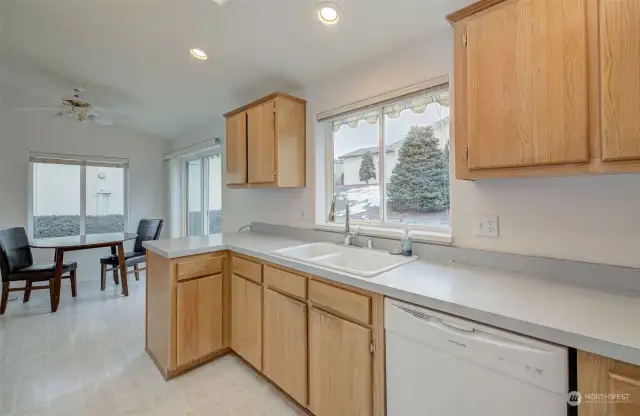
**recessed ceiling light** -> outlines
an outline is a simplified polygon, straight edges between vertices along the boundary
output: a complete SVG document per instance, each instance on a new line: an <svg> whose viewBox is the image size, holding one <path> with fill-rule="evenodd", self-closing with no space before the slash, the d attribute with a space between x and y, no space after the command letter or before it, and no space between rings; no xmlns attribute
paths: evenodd
<svg viewBox="0 0 640 416"><path fill-rule="evenodd" d="M330 25L335 24L339 21L340 15L340 8L336 4L330 3L320 3L317 8L317 12L318 18L323 24Z"/></svg>
<svg viewBox="0 0 640 416"><path fill-rule="evenodd" d="M194 48L190 49L190 54L195 58L201 60L207 60L208 58L207 54L201 49L197 48Z"/></svg>

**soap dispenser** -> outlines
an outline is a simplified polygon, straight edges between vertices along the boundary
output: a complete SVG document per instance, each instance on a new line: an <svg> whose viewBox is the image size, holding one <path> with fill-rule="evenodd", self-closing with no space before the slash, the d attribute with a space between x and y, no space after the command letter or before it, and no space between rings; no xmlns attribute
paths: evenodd
<svg viewBox="0 0 640 416"><path fill-rule="evenodd" d="M401 242L402 248L402 255L405 256L412 256L412 238L408 225L408 223L405 223L404 231Z"/></svg>

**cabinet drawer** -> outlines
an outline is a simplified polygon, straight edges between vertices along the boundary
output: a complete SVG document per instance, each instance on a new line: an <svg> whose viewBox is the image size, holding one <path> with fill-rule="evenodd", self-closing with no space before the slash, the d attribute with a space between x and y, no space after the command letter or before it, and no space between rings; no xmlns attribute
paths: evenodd
<svg viewBox="0 0 640 416"><path fill-rule="evenodd" d="M232 259L232 273L236 274L259 283L262 283L262 265L239 257L234 256Z"/></svg>
<svg viewBox="0 0 640 416"><path fill-rule="evenodd" d="M268 266L265 266L264 271L264 281L267 286L288 294L301 298L306 299L306 277L301 276Z"/></svg>
<svg viewBox="0 0 640 416"><path fill-rule="evenodd" d="M329 308L364 323L371 324L371 317L370 308L371 301L370 297L343 289L319 282L315 280L310 280L309 285L309 299L315 304Z"/></svg>
<svg viewBox="0 0 640 416"><path fill-rule="evenodd" d="M205 256L199 256L184 260L177 263L177 277L178 281L204 276L218 274L222 272L223 264L223 256L215 256L207 255Z"/></svg>

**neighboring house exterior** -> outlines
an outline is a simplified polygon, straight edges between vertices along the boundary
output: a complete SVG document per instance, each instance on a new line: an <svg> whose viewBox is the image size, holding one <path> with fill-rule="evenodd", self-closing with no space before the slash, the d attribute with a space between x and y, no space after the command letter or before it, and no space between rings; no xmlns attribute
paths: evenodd
<svg viewBox="0 0 640 416"><path fill-rule="evenodd" d="M359 172L363 155L369 152L373 155L377 179L368 181L368 184L378 184L380 179L379 170L379 155L378 146L358 149L338 157L334 162L334 177L337 183L340 177L337 172L344 173L344 186L363 185L359 178ZM384 163L385 167L385 178L390 178L397 162L398 152L404 142L404 138L392 144L386 146ZM441 144L444 147L449 140L449 127L450 119L448 117L431 125L434 132L435 137L440 138Z"/></svg>
<svg viewBox="0 0 640 416"><path fill-rule="evenodd" d="M33 167L34 183L33 201L35 215L42 216L65 215L80 215L80 184L79 167L72 165L40 164L36 162ZM86 215L90 216L111 215L124 215L124 209L123 170L118 168L108 168L88 166L86 178Z"/></svg>
<svg viewBox="0 0 640 416"><path fill-rule="evenodd" d="M344 161L338 158L339 159L334 159L334 184L337 185L345 185L341 182L343 181L342 175L344 174Z"/></svg>

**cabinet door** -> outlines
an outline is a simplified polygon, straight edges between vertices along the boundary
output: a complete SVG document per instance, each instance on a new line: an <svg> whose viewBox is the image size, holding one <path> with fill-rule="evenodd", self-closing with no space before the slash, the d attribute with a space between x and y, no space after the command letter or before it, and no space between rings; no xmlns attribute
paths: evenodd
<svg viewBox="0 0 640 416"><path fill-rule="evenodd" d="M586 11L585 0L560 1L552 0L510 0L470 17L466 31L468 168L481 169L589 162L588 123L588 94L586 28Z"/></svg>
<svg viewBox="0 0 640 416"><path fill-rule="evenodd" d="M289 298L265 288L264 295L264 341L263 373L298 402L303 405L307 405L307 308L305 304Z"/></svg>
<svg viewBox="0 0 640 416"><path fill-rule="evenodd" d="M276 178L275 125L274 101L269 101L247 110L248 134L248 173L249 183L274 183Z"/></svg>
<svg viewBox="0 0 640 416"><path fill-rule="evenodd" d="M640 76L637 71L640 66L640 14L640 3L636 0L601 0L600 27L601 66L600 70L601 80L602 159L606 161L617 160L640 159Z"/></svg>
<svg viewBox="0 0 640 416"><path fill-rule="evenodd" d="M249 281L236 275L232 275L231 282L231 346L233 350L258 370L262 371L262 287L255 283Z"/></svg>
<svg viewBox="0 0 640 416"><path fill-rule="evenodd" d="M311 308L309 312L309 376L310 408L316 416L333 416L337 415L368 416L372 415L372 355L370 351L371 339L371 330L316 309Z"/></svg>
<svg viewBox="0 0 640 416"><path fill-rule="evenodd" d="M640 415L640 367L594 354L578 351L578 390L582 395L582 402L579 407L579 416L635 416ZM614 400L606 400L601 397L607 394L617 394ZM589 399L588 394L601 394L599 399Z"/></svg>
<svg viewBox="0 0 640 416"><path fill-rule="evenodd" d="M247 183L247 116L245 111L227 118L226 123L226 162L227 184L243 184Z"/></svg>
<svg viewBox="0 0 640 416"><path fill-rule="evenodd" d="M222 313L223 307L222 274L206 277L177 284L177 310L176 329L177 365L179 366L190 362L222 348L223 347L222 336L223 320Z"/></svg>

